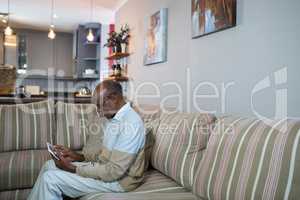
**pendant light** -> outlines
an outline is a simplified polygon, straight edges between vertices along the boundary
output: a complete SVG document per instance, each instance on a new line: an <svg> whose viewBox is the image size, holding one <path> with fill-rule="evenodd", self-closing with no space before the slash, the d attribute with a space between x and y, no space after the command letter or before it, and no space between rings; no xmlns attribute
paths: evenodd
<svg viewBox="0 0 300 200"><path fill-rule="evenodd" d="M9 21L10 17L10 0L8 0L7 4L8 8L7 11L8 9L8 15L7 26L4 31L5 35L7 36L11 36L13 33L13 31L9 25L10 19Z"/></svg>
<svg viewBox="0 0 300 200"><path fill-rule="evenodd" d="M56 34L52 28L49 29L48 38L53 40L54 38L55 40Z"/></svg>
<svg viewBox="0 0 300 200"><path fill-rule="evenodd" d="M87 36L87 40L90 42L93 42L94 40L94 36L91 28L90 28Z"/></svg>
<svg viewBox="0 0 300 200"><path fill-rule="evenodd" d="M9 27L11 26L8 26L6 27L4 32L6 36L11 36L13 34L13 30Z"/></svg>
<svg viewBox="0 0 300 200"><path fill-rule="evenodd" d="M88 37L86 37L89 42L93 42L95 37L94 36L92 29L93 28L89 28L89 30L87 36ZM90 21L94 20L93 19L93 0L91 0L91 4L90 17Z"/></svg>
<svg viewBox="0 0 300 200"><path fill-rule="evenodd" d="M49 29L48 38L52 40L55 39L56 35L56 33L54 31L54 24L53 20L54 6L54 0L52 0L51 5L51 18L50 18L51 20L51 24Z"/></svg>

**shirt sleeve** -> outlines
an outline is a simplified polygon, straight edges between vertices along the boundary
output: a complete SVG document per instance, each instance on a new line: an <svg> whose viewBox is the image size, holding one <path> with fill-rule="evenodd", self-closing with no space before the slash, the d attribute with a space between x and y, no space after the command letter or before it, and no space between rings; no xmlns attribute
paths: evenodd
<svg viewBox="0 0 300 200"><path fill-rule="evenodd" d="M98 155L100 155L103 147L102 142L98 137L93 136L89 136L88 141L87 139L87 143L83 148L82 153L84 156L86 162L95 162L97 159Z"/></svg>
<svg viewBox="0 0 300 200"><path fill-rule="evenodd" d="M106 182L111 182L116 181L122 178L126 173L132 164L135 160L140 150L144 149L145 139L145 131L144 127L142 123L137 123L126 126L122 130L119 136L117 137L116 142L112 149L107 149L109 148L104 147L102 153L106 154L106 152L110 155L108 161L104 164L98 162L80 167L76 167L76 173L81 176L91 178L102 180Z"/></svg>
<svg viewBox="0 0 300 200"><path fill-rule="evenodd" d="M101 154L103 146L103 141L104 133L103 128L105 124L106 120L102 118L100 120L97 118L95 119L91 119L89 124L87 128L88 134L87 141L82 150L82 155L83 153L86 162L94 162L98 160Z"/></svg>

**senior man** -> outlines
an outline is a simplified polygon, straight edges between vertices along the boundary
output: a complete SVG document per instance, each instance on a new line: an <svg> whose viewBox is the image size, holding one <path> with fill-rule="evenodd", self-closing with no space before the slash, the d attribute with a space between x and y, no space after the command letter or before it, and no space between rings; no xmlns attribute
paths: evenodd
<svg viewBox="0 0 300 200"><path fill-rule="evenodd" d="M126 192L131 191L138 187L142 181L143 177L145 161L144 144L145 146L145 129L142 121L138 114L131 108L130 104L125 102L122 92L122 88L120 84L114 81L104 81L96 87L93 97L96 103L98 110L108 119L103 129L104 133L103 143L98 154L94 156L97 158L95 162L89 162L84 155L74 152L69 149L62 146L55 146L55 150L58 154L59 160L55 159L48 161L43 167L28 199L31 200L59 200L63 199L63 195L73 198L77 198L91 193L100 192L107 193L116 192ZM94 147L99 149L99 145Z"/></svg>

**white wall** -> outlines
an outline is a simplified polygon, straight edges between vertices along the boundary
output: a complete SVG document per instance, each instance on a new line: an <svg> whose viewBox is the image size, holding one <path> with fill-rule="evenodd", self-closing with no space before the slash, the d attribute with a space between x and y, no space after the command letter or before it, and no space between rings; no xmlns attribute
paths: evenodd
<svg viewBox="0 0 300 200"><path fill-rule="evenodd" d="M271 117L276 115L275 102L279 103L279 110L284 108L284 97L275 101L276 91L283 92L287 88L288 113L289 117L300 117L300 110L298 106L300 101L300 88L298 78L300 74L300 13L300 0L238 0L237 27L196 39L191 39L191 0L130 0L116 13L116 20L117 26L128 23L132 29L132 38L130 50L133 54L130 59L129 76L133 79L131 88L135 88L146 82L154 82L159 86L161 94L159 98L149 98L141 100L145 103L154 103L161 102L167 95L179 93L175 86L165 85L170 81L174 81L179 84L185 95L181 95L183 104L178 104L177 98L169 99L166 104L175 105L186 111L194 111L198 109L215 111L219 114L232 114L251 115L255 114L251 107L251 92L257 83L270 75L271 87L255 94L254 102L255 108L261 115ZM151 66L143 66L144 29L145 17L164 7L169 8L168 45L168 62ZM206 80L218 87L219 98L206 99L202 97L193 103L193 92L196 87ZM275 87L273 73L287 66L287 82ZM212 94L217 93L209 86L199 88L197 94ZM225 100L225 105L222 106L222 84L228 85L231 81L234 84L227 89ZM138 93L152 94L156 91L149 86L144 88Z"/></svg>

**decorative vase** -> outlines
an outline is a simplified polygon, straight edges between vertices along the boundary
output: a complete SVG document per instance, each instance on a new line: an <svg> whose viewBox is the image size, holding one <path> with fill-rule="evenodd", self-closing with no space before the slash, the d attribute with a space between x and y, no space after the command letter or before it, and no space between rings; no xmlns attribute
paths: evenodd
<svg viewBox="0 0 300 200"><path fill-rule="evenodd" d="M121 45L122 51L122 53L127 53L127 44L126 43L122 43Z"/></svg>
<svg viewBox="0 0 300 200"><path fill-rule="evenodd" d="M118 52L116 50L116 46L112 46L114 47L110 47L112 48L112 52L114 53Z"/></svg>
<svg viewBox="0 0 300 200"><path fill-rule="evenodd" d="M116 52L118 53L122 53L122 47L120 43L116 45Z"/></svg>
<svg viewBox="0 0 300 200"><path fill-rule="evenodd" d="M114 76L115 76L116 70L116 66L117 65L113 64L111 70L112 68L112 72L111 75Z"/></svg>
<svg viewBox="0 0 300 200"><path fill-rule="evenodd" d="M122 75L122 71L120 63L119 65L118 63L115 69L115 76L121 77L120 76Z"/></svg>

